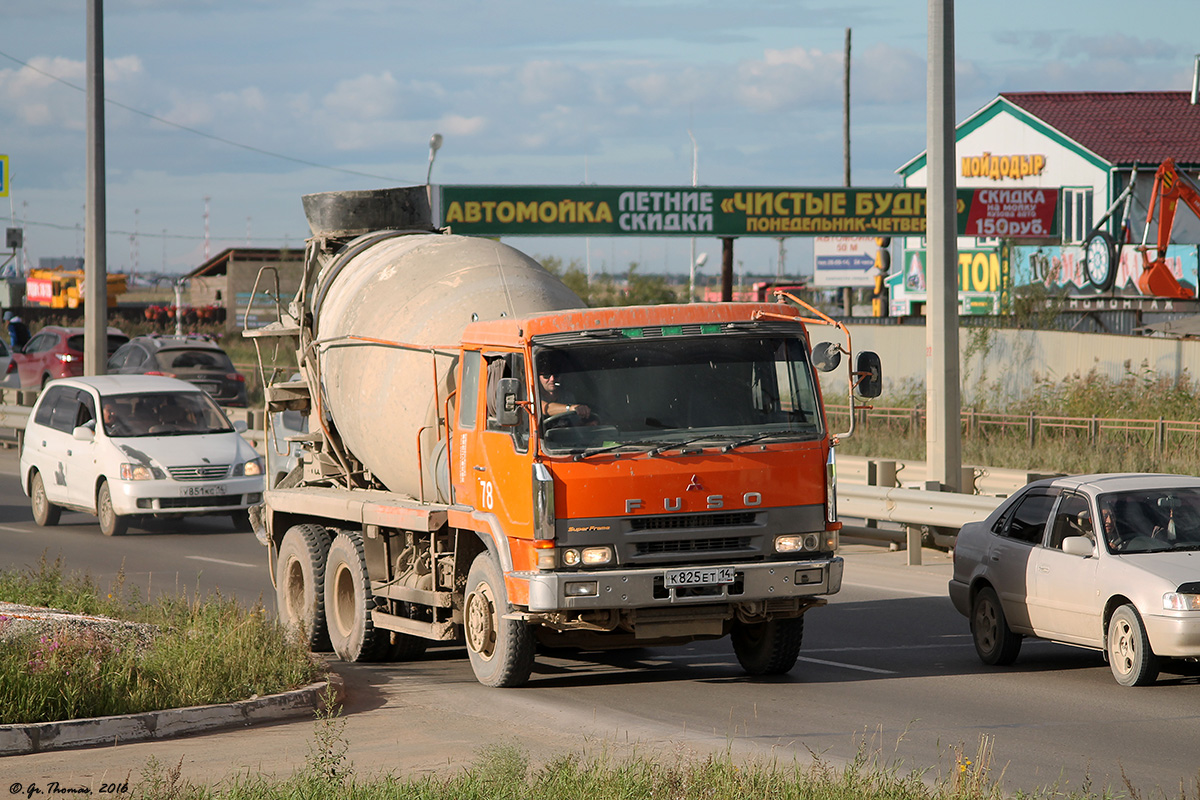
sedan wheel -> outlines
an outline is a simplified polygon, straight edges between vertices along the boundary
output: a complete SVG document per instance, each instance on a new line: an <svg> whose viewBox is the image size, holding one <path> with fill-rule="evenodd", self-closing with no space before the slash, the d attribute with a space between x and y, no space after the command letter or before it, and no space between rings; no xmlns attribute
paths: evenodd
<svg viewBox="0 0 1200 800"><path fill-rule="evenodd" d="M1139 686L1151 684L1156 680L1160 667L1159 659L1151 650L1145 630L1135 609L1128 604L1116 609L1109 623L1106 646L1110 668L1117 682L1125 686Z"/></svg>
<svg viewBox="0 0 1200 800"><path fill-rule="evenodd" d="M1013 663L1019 653L1022 641L1021 636L1013 632L1008 626L1002 607L994 590L990 587L983 587L974 598L970 619L972 636L979 657L985 664L1001 666Z"/></svg>

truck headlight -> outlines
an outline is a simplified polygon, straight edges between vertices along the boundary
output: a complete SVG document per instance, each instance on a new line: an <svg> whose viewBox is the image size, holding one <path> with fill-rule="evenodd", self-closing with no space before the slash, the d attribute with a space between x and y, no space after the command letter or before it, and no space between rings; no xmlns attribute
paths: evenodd
<svg viewBox="0 0 1200 800"><path fill-rule="evenodd" d="M1200 610L1200 594L1190 593L1170 592L1163 595L1163 610L1180 611L1196 611Z"/></svg>
<svg viewBox="0 0 1200 800"><path fill-rule="evenodd" d="M596 566L610 563L612 560L612 550L607 546L585 547L581 553L582 562L584 566Z"/></svg>
<svg viewBox="0 0 1200 800"><path fill-rule="evenodd" d="M780 553L799 552L812 552L820 549L821 537L818 533L806 533L804 534L792 534L777 536L775 540L775 550Z"/></svg>

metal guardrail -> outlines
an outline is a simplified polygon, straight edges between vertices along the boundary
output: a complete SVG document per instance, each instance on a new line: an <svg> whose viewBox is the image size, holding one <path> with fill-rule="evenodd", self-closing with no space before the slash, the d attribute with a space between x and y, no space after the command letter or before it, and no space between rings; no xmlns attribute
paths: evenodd
<svg viewBox="0 0 1200 800"><path fill-rule="evenodd" d="M20 444L20 440L27 423L31 408L26 406L12 405L0 405L0 444ZM266 431L259 429L249 429L242 432L242 436L259 450L266 444ZM246 409L237 410L225 409L226 413L232 420L241 419L247 419L250 415Z"/></svg>

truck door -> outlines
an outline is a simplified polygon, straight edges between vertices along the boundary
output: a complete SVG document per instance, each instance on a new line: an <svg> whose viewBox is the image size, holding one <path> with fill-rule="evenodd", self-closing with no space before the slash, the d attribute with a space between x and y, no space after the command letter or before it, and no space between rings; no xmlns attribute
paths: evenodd
<svg viewBox="0 0 1200 800"><path fill-rule="evenodd" d="M499 425L497 411L502 400L499 388L500 378L516 378L519 382L518 401L529 400L524 354L520 352L484 353L486 373L481 400L485 413L484 422L478 433L481 470L476 471L476 508L483 512L495 514L506 535L532 539L532 457L530 451L530 416L524 409L520 414L518 423L512 427Z"/></svg>

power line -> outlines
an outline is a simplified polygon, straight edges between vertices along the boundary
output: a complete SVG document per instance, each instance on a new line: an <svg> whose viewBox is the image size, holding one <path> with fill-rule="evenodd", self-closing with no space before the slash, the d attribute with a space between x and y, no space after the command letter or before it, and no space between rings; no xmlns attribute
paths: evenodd
<svg viewBox="0 0 1200 800"><path fill-rule="evenodd" d="M334 171L341 173L399 183L404 183L400 179L352 170L323 164L278 153L254 146L238 142L177 123L173 122L106 97L107 103L143 117L204 138L259 154L310 167ZM87 93L84 88L34 66L5 52L0 51L0 56L81 93Z"/></svg>
<svg viewBox="0 0 1200 800"><path fill-rule="evenodd" d="M110 229L106 231L107 235L121 237L134 236L140 239L184 240L191 241L202 241L205 237L200 235L170 234L165 231L161 233L142 232ZM56 223L37 221L22 221L22 224L28 227L40 227L66 231L73 231L78 229L78 225L67 225ZM297 237L283 236L254 238L255 242L287 242ZM209 236L213 241L233 241L240 240L247 237L241 236Z"/></svg>

